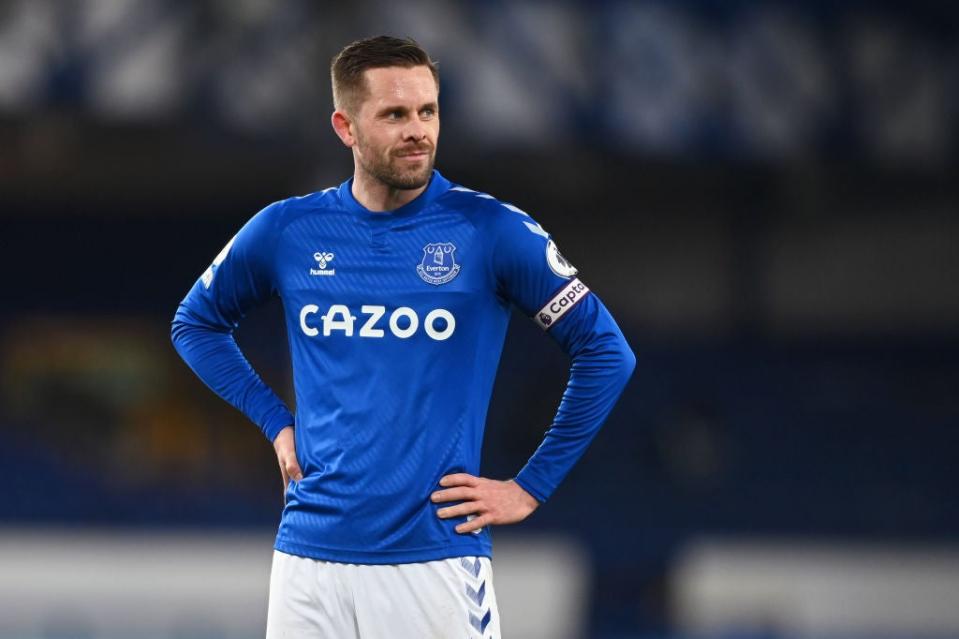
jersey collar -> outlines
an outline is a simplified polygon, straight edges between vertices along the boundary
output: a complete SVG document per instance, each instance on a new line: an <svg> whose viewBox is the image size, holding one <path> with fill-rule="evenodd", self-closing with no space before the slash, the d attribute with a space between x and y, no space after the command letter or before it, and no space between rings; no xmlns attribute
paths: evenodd
<svg viewBox="0 0 959 639"><path fill-rule="evenodd" d="M353 177L339 185L338 192L340 200L347 209L364 217L379 219L393 219L415 214L427 206L450 188L451 183L434 168L427 188L413 200L398 208L390 211L380 212L373 212L361 205L354 197L352 193Z"/></svg>

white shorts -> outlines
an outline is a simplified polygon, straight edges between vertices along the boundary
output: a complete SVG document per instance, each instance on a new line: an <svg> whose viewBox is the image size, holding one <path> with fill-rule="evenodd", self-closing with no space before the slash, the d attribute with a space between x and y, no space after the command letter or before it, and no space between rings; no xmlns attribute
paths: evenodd
<svg viewBox="0 0 959 639"><path fill-rule="evenodd" d="M461 557L418 563L383 565L368 565L339 563L306 558L275 551L272 565L266 639L500 639L500 630L490 560L485 557Z"/></svg>

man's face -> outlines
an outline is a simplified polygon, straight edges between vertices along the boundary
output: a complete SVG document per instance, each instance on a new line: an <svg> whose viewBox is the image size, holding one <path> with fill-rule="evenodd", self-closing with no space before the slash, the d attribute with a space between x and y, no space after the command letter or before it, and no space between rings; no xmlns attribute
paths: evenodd
<svg viewBox="0 0 959 639"><path fill-rule="evenodd" d="M439 132L438 90L432 73L425 65L410 68L392 67L369 69L364 72L367 88L367 94L352 117L355 140L354 151L360 167L383 184L396 189L415 189L427 185L432 172Z"/></svg>

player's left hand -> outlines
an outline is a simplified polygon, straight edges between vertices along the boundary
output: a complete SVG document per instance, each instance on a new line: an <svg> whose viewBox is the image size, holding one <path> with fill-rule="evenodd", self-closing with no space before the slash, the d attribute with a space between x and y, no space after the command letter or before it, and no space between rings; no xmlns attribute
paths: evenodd
<svg viewBox="0 0 959 639"><path fill-rule="evenodd" d="M469 533L491 524L495 525L516 523L525 519L539 506L539 502L512 479L503 481L474 476L467 473L457 473L442 477L439 484L446 489L434 492L430 499L435 503L456 501L464 503L439 509L436 514L442 519L475 515L473 519L456 526L455 530L459 533Z"/></svg>

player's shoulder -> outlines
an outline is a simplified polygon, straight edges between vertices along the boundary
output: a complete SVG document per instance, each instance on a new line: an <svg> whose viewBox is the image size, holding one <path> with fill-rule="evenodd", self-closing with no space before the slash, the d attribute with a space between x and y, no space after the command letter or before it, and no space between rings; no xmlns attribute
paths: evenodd
<svg viewBox="0 0 959 639"><path fill-rule="evenodd" d="M303 195L292 196L272 203L266 208L274 210L272 214L283 220L300 216L306 214L323 212L339 208L337 194L337 187L333 186L325 189Z"/></svg>
<svg viewBox="0 0 959 639"><path fill-rule="evenodd" d="M456 184L452 184L443 197L443 204L449 208L454 209L469 217L475 226L486 229L495 233L531 226L539 227L538 223L525 211L513 204L503 201L492 195Z"/></svg>
<svg viewBox="0 0 959 639"><path fill-rule="evenodd" d="M332 210L337 209L336 187L330 187L326 189L302 195L298 195L275 201L267 205L257 213L256 218L261 218L263 223L267 225L275 232L280 232L296 220L306 215L321 213Z"/></svg>

